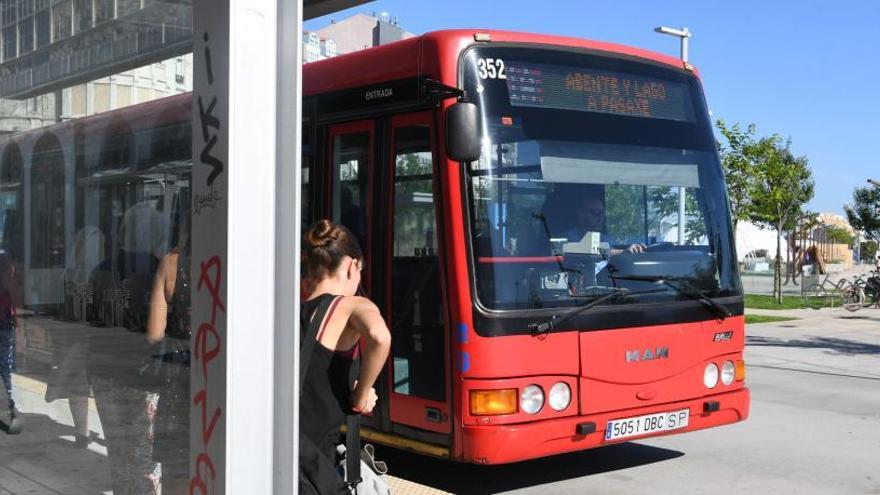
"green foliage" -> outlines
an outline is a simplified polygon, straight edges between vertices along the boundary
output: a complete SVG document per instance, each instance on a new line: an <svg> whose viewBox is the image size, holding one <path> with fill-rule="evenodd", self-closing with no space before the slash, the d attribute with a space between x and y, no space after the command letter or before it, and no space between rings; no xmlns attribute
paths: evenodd
<svg viewBox="0 0 880 495"><path fill-rule="evenodd" d="M853 245L856 237L844 228L835 226L830 226L825 229L825 238L832 243L839 244Z"/></svg>
<svg viewBox="0 0 880 495"><path fill-rule="evenodd" d="M729 201L733 219L734 225L740 220L748 220L751 206L751 197L750 190L752 186L753 170L758 166L763 149L762 144L755 140L756 128L755 124L749 124L746 130L742 130L738 123L729 128L723 120L719 119L716 123L719 130L727 141L726 145L720 143L719 148L722 167L725 177Z"/></svg>
<svg viewBox="0 0 880 495"><path fill-rule="evenodd" d="M853 195L853 204L843 206L849 222L856 230L864 232L867 236L877 241L880 241L880 187L874 186L862 188L855 188Z"/></svg>
<svg viewBox="0 0 880 495"><path fill-rule="evenodd" d="M633 242L643 240L647 234L656 236L666 231L663 222L678 218L679 189L665 186L613 185L606 188L607 230L615 239ZM697 245L706 234L706 225L699 207L694 189L687 189L685 195L686 244Z"/></svg>
<svg viewBox="0 0 880 495"><path fill-rule="evenodd" d="M631 240L642 239L645 233L644 190L644 186L622 185L610 186L606 188L606 229L616 240Z"/></svg>
<svg viewBox="0 0 880 495"><path fill-rule="evenodd" d="M802 207L814 196L814 183L807 158L803 156L796 157L791 151L789 142L783 144L780 138L775 135L770 138L762 138L763 158L755 170L754 185L751 189L751 209L749 217L752 221L780 231L794 228L796 220L802 215Z"/></svg>
<svg viewBox="0 0 880 495"><path fill-rule="evenodd" d="M750 124L744 131L738 123L730 126L720 119L715 123L728 144L720 144L720 152L732 213L735 220L750 220L774 229L791 229L800 215L802 206L813 197L814 186L806 157L795 157L791 151L789 142L784 143L778 135L757 138L756 124Z"/></svg>
<svg viewBox="0 0 880 495"><path fill-rule="evenodd" d="M780 137L774 136L760 140L767 141L764 158L755 172L755 185L751 191L751 211L749 217L755 222L777 230L779 236L785 231L794 229L798 219L803 213L803 206L814 196L814 183L807 158L803 156L797 157L792 154L789 141L783 146ZM777 248L774 279L775 294L779 300L782 296L781 277L781 245L777 241Z"/></svg>
<svg viewBox="0 0 880 495"><path fill-rule="evenodd" d="M688 188L685 193L685 243L692 245L697 244L701 238L706 235L706 225L697 201L696 190ZM660 219L671 217L677 218L679 203L679 189L665 186L650 187L648 194L652 204L656 210L657 216ZM657 232L662 231L658 227Z"/></svg>
<svg viewBox="0 0 880 495"><path fill-rule="evenodd" d="M860 259L864 261L869 261L874 259L878 250L878 242L873 240L869 240L861 243L860 250Z"/></svg>

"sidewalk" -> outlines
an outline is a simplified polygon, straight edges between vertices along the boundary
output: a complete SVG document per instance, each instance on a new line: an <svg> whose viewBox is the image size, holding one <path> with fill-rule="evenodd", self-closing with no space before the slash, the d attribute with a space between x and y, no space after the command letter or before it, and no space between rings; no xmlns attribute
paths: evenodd
<svg viewBox="0 0 880 495"><path fill-rule="evenodd" d="M72 420L66 399L48 403L44 400L46 385L43 381L14 373L13 384L17 402L24 415L24 428L20 435L8 435L0 430L0 495L31 495L35 494L88 495L112 493L106 445L93 399L89 400L89 426L94 438L87 449L75 449ZM388 475L387 479L393 495L420 495L449 493L404 479ZM5 406L7 397L0 397L0 406Z"/></svg>
<svg viewBox="0 0 880 495"><path fill-rule="evenodd" d="M787 313L793 316L801 314L803 319L748 325L746 332L746 365L789 369L817 373L864 377L880 380L880 309L863 309L857 312L851 312L841 309L824 308L820 310L800 310L778 311L773 314Z"/></svg>
<svg viewBox="0 0 880 495"><path fill-rule="evenodd" d="M93 401L89 401L89 425L95 440L85 449L74 448L74 431L67 400L59 400L49 403L44 401L46 383L14 373L13 384L16 401L23 414L23 432L17 435L9 435L0 430L0 495L17 494L59 494L70 495L110 493L110 476L106 448L100 423ZM0 405L6 406L6 397L0 397Z"/></svg>

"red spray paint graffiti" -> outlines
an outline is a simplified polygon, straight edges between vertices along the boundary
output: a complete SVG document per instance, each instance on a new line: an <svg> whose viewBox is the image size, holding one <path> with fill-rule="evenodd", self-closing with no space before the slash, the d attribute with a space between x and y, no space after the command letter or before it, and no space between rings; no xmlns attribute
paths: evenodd
<svg viewBox="0 0 880 495"><path fill-rule="evenodd" d="M189 495L201 494L206 495L214 492L213 483L216 479L216 469L209 451L214 430L223 413L222 407L215 407L208 420L209 397L207 388L210 364L222 351L222 341L215 324L219 313L227 311L221 296L223 266L220 257L215 255L205 262L200 262L200 274L196 292L204 290L210 295L212 304L210 320L200 324L195 336L193 357L195 362L201 364L201 381L200 386L193 399L192 408L193 416L199 418L199 426L201 430L201 452L196 456L194 474L189 483ZM212 482L210 490L206 477Z"/></svg>

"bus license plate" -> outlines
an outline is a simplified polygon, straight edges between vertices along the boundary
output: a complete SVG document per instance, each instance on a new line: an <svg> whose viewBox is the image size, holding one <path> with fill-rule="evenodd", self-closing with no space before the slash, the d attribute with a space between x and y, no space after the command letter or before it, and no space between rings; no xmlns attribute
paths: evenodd
<svg viewBox="0 0 880 495"><path fill-rule="evenodd" d="M609 421L606 426L605 437L606 441L635 436L683 428L688 426L689 414L689 409L687 409L670 412L666 412Z"/></svg>

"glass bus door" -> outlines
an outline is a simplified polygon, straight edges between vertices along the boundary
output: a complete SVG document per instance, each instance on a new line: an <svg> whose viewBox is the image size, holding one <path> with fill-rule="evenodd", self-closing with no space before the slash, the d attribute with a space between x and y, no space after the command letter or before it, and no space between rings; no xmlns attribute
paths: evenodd
<svg viewBox="0 0 880 495"><path fill-rule="evenodd" d="M362 121L329 126L329 142L332 167L329 200L329 209L332 221L348 228L356 237L366 258L362 281L363 286L369 295L373 260L372 251L369 247L371 239L368 227L373 216L371 210L373 177L374 127L373 121Z"/></svg>
<svg viewBox="0 0 880 495"><path fill-rule="evenodd" d="M392 430L399 425L445 434L451 431L448 394L448 360L445 301L438 253L437 214L436 200L439 196L433 182L435 153L432 147L432 115L430 111L392 117L389 135L389 173L385 176L390 178L388 251L387 304L386 318L392 333L392 349L389 366L390 393L390 415Z"/></svg>

